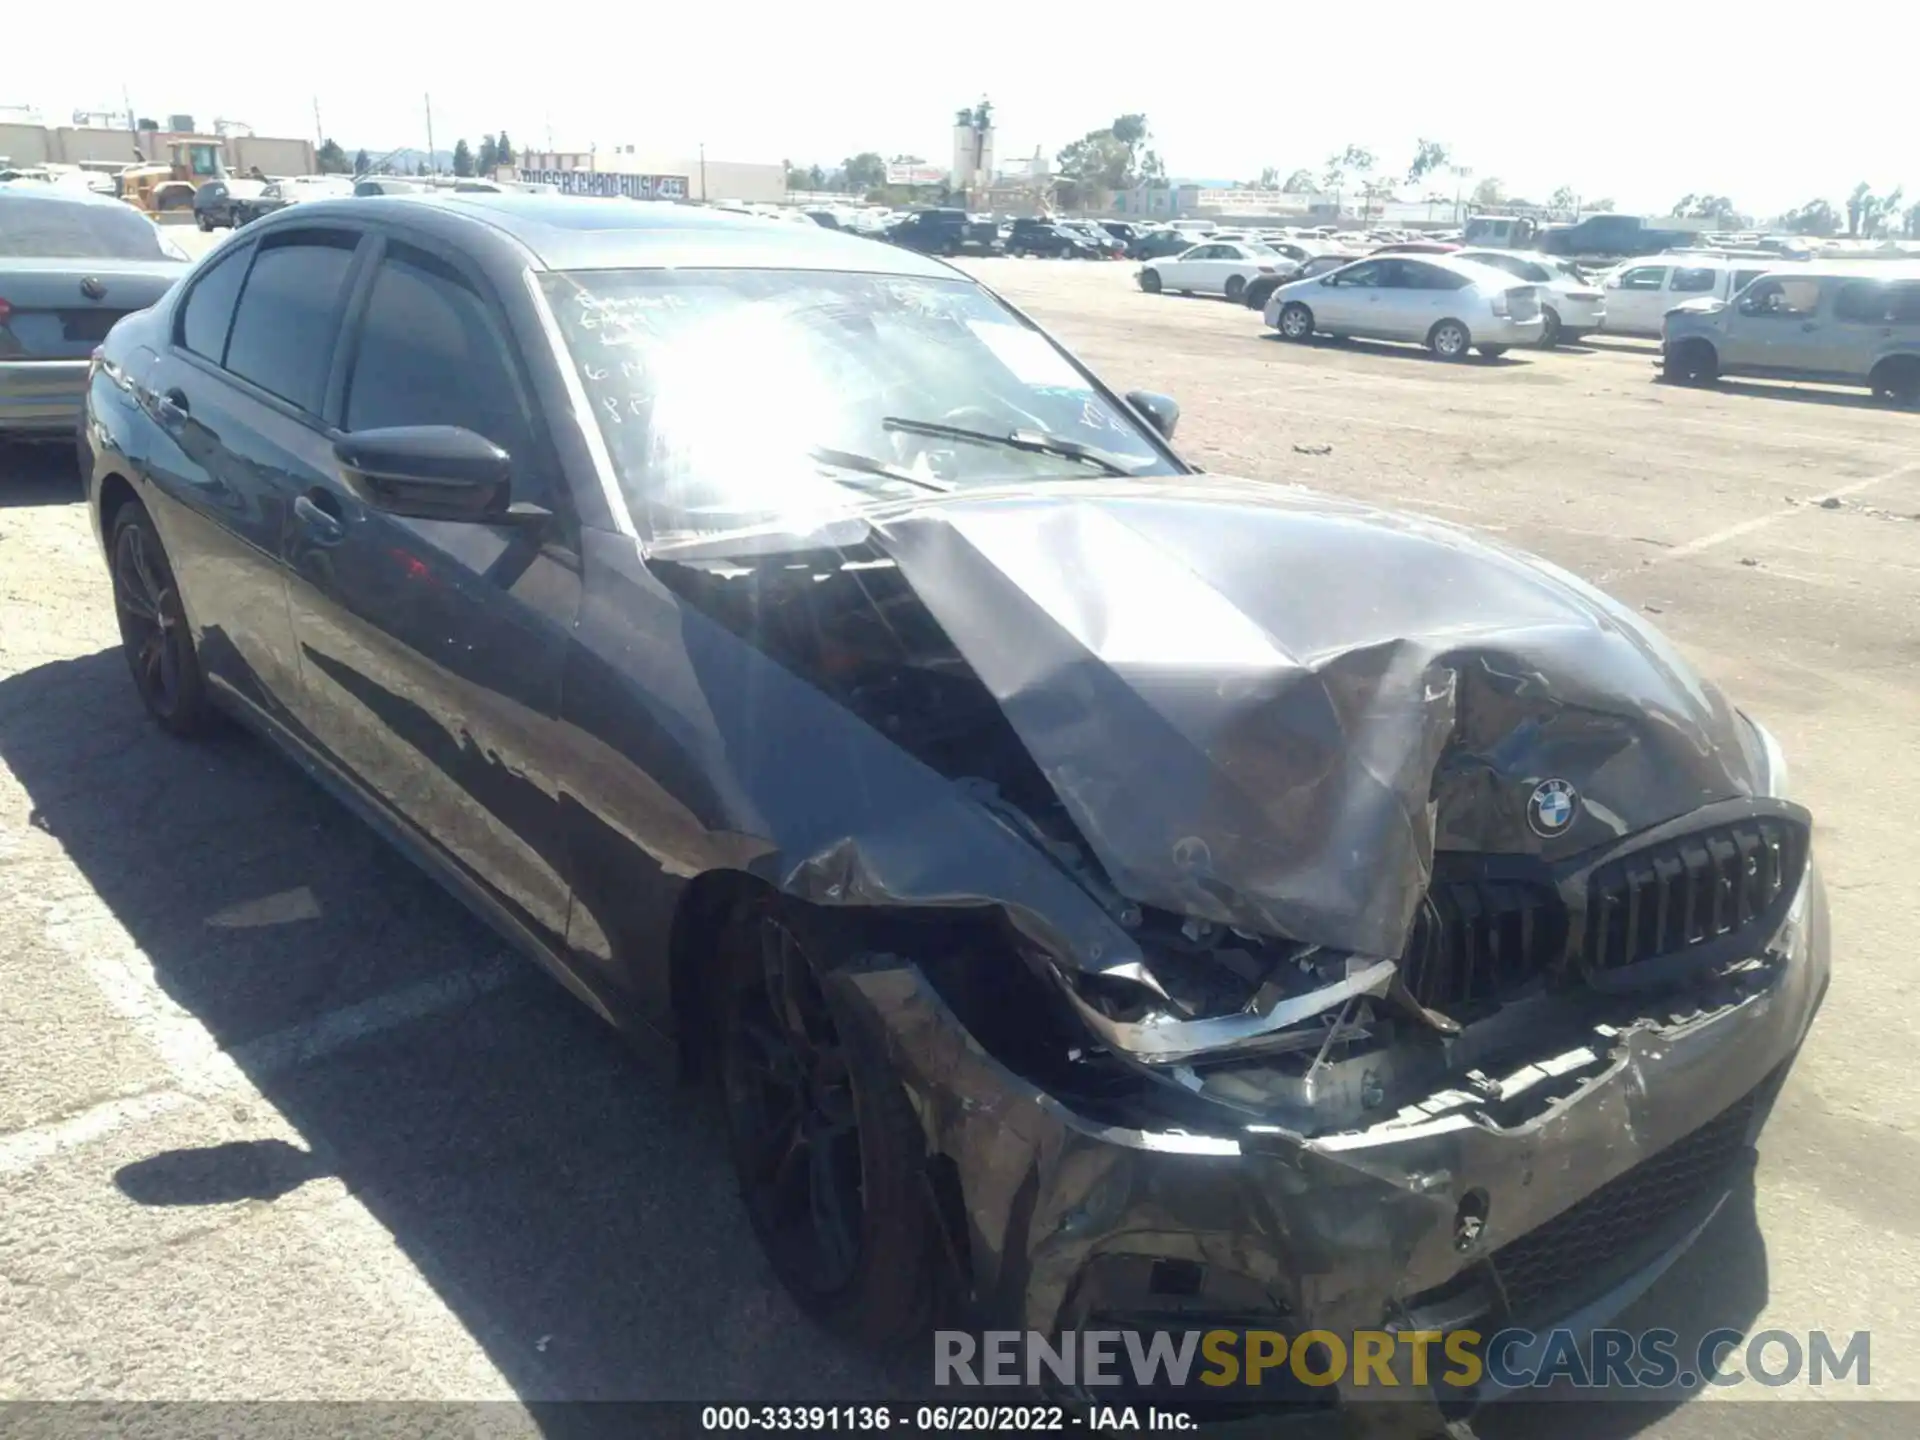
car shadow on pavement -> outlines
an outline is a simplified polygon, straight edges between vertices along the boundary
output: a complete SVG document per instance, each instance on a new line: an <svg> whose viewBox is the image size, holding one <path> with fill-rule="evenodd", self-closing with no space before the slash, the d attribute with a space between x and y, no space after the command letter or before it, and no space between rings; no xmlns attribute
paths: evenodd
<svg viewBox="0 0 1920 1440"><path fill-rule="evenodd" d="M1755 382L1721 378L1710 387L1723 393L1767 400L1777 400L1844 408L1883 411L1891 408L1865 390L1822 389L1782 383Z"/></svg>
<svg viewBox="0 0 1920 1440"><path fill-rule="evenodd" d="M1515 347L1494 358L1475 353L1458 360L1444 360L1425 347L1411 342L1399 343L1348 336L1338 337L1316 334L1308 343L1312 348L1373 355L1421 363L1458 367L1464 370L1497 370L1528 366L1534 363L1528 347ZM1298 346L1301 342L1290 340L1275 331L1267 331L1260 338L1275 344Z"/></svg>
<svg viewBox="0 0 1920 1440"><path fill-rule="evenodd" d="M83 500L84 495L72 443L11 443L0 440L0 508L52 505Z"/></svg>
<svg viewBox="0 0 1920 1440"><path fill-rule="evenodd" d="M126 933L168 998L193 1015L294 1131L298 1142L235 1139L209 1105L208 1146L165 1149L120 1168L113 1184L144 1206L218 1205L242 1198L301 1204L292 1191L317 1175L335 1176L389 1233L523 1401L642 1399L844 1401L905 1394L922 1369L885 1368L813 1327L776 1284L739 1206L713 1097L685 1087L642 1045L629 1045L493 934L267 744L237 730L195 745L168 738L141 711L116 649L0 678L0 759L29 794L32 827L54 838L80 876L65 910L99 905Z"/></svg>

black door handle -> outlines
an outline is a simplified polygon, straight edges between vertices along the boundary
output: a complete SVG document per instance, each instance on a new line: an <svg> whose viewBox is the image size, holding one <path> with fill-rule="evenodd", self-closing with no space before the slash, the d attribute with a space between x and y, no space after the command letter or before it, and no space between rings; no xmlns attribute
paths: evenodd
<svg viewBox="0 0 1920 1440"><path fill-rule="evenodd" d="M311 491L298 497L293 504L293 512L316 544L327 546L336 545L346 538L346 531L335 500L324 491Z"/></svg>
<svg viewBox="0 0 1920 1440"><path fill-rule="evenodd" d="M163 392L160 398L164 406L177 411L182 414L191 413L188 398L183 390L178 387L172 387Z"/></svg>

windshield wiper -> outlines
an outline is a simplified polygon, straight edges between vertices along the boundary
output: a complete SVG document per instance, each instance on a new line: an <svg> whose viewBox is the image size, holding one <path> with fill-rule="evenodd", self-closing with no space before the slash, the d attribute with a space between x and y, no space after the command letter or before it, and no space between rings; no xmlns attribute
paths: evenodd
<svg viewBox="0 0 1920 1440"><path fill-rule="evenodd" d="M1078 442L1029 429L1018 429L1002 434L904 417L885 417L880 424L887 430L1061 456L1092 465L1113 476L1128 477L1134 473L1119 456Z"/></svg>
<svg viewBox="0 0 1920 1440"><path fill-rule="evenodd" d="M952 493L952 484L889 463L874 457L827 447L817 447L809 451L810 458L832 467L898 480L935 493Z"/></svg>

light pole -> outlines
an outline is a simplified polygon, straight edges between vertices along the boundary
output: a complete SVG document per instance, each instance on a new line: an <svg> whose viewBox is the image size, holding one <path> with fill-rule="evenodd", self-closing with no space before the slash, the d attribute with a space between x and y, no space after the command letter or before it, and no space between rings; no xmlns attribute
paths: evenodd
<svg viewBox="0 0 1920 1440"><path fill-rule="evenodd" d="M1472 177L1473 171L1470 167L1452 166L1451 170L1456 179L1455 226L1463 225L1463 209L1464 179Z"/></svg>

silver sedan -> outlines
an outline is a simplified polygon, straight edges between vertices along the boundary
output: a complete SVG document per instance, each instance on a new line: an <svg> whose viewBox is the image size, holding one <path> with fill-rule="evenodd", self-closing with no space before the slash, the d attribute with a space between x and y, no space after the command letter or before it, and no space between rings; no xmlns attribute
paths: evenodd
<svg viewBox="0 0 1920 1440"><path fill-rule="evenodd" d="M1471 349L1493 358L1515 345L1538 345L1544 331L1538 290L1496 269L1443 256L1381 256L1361 260L1318 278L1298 280L1277 288L1262 311L1266 322L1288 340L1307 341L1315 333L1419 342L1444 359L1463 359Z"/></svg>

